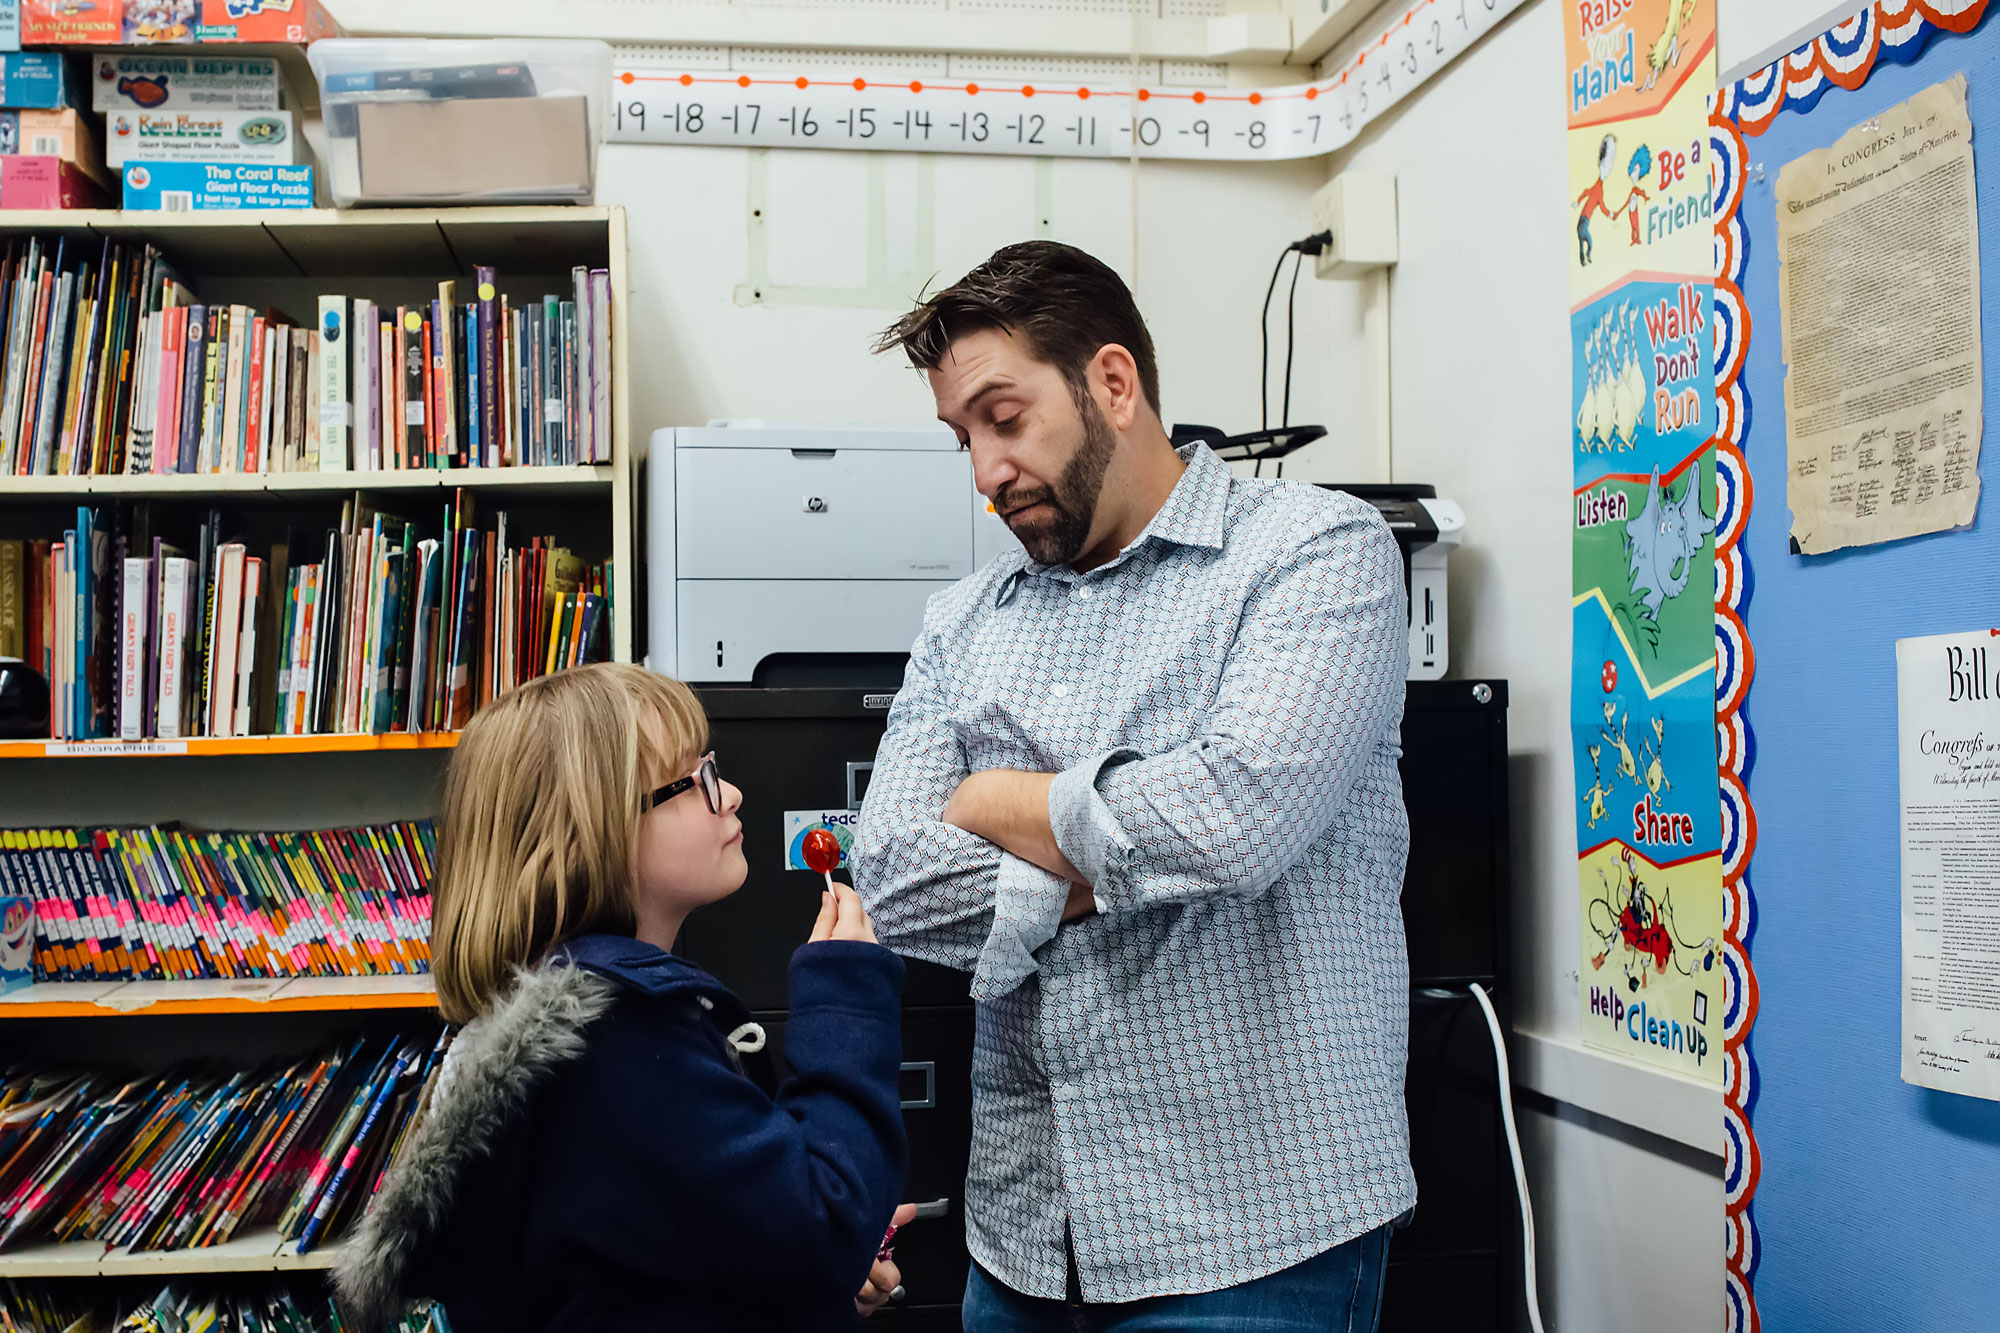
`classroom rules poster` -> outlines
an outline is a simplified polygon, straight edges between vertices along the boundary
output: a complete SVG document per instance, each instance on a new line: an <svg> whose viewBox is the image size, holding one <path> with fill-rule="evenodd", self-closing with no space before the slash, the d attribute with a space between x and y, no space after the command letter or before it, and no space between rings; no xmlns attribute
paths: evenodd
<svg viewBox="0 0 2000 1333"><path fill-rule="evenodd" d="M1572 729L1582 918L1580 992L1585 1044L1719 1085L1722 1080L1722 870L1715 720L1715 389L1713 343L1714 222L1708 121L1715 80L1715 0L1576 0L1565 6L1569 184L1575 230L1571 252L1573 531Z"/></svg>

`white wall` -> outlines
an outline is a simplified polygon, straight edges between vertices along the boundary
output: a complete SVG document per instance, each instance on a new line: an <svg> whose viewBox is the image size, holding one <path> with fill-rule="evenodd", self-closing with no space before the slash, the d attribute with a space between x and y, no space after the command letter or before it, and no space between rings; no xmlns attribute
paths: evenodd
<svg viewBox="0 0 2000 1333"><path fill-rule="evenodd" d="M1719 1093L1582 1049L1577 976L1580 934L1573 785L1567 724L1570 623L1568 238L1561 0L1534 0L1334 163L1392 172L1398 177L1401 257L1391 280L1394 477L1434 483L1467 511L1466 545L1450 566L1453 675L1507 678L1514 795L1515 1010L1517 1074L1524 1085L1590 1108L1531 1098L1522 1126L1539 1216L1541 1287L1551 1330L1677 1333L1716 1325L1722 1284ZM1592 1113L1599 1111L1689 1137L1706 1153ZM1362 354L1359 343L1331 350L1335 360Z"/></svg>
<svg viewBox="0 0 2000 1333"><path fill-rule="evenodd" d="M1718 0L1718 68L1725 80L1737 78L1795 48L1804 41L1826 30L1833 22L1851 16L1867 6L1867 0L1733 0Z"/></svg>
<svg viewBox="0 0 2000 1333"><path fill-rule="evenodd" d="M929 392L898 356L870 356L869 342L925 285L951 281L1005 243L1042 236L1074 242L1134 280L1133 187L1124 162L609 145L603 151L599 200L626 205L631 220L633 345L644 350L635 378L635 423L639 431L724 417L910 420L934 415ZM1157 344L1166 418L1242 431L1257 426L1258 314L1273 264L1285 244L1309 232L1308 200L1326 170L1320 161L1278 165L1149 163L1139 169L1136 293ZM1331 423L1360 391L1360 364L1326 356L1326 349L1358 331L1358 314L1347 291L1311 280L1299 286L1293 419ZM1285 292L1281 284L1273 312L1272 416L1277 414Z"/></svg>

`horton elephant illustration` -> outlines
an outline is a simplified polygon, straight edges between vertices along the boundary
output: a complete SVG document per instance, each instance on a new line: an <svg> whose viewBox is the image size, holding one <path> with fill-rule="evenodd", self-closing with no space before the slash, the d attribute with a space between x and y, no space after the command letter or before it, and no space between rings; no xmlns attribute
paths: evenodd
<svg viewBox="0 0 2000 1333"><path fill-rule="evenodd" d="M1693 559L1715 527L1715 518L1703 511L1698 494L1699 466L1690 466L1679 497L1673 496L1655 466L1643 509L1626 523L1625 546L1633 592L1638 594L1646 616L1656 621L1666 600L1679 596L1689 581Z"/></svg>

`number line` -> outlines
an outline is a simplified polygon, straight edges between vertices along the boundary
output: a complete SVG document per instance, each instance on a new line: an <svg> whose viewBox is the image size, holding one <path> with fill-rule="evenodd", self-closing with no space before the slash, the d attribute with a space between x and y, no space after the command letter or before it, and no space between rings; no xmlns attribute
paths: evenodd
<svg viewBox="0 0 2000 1333"><path fill-rule="evenodd" d="M1421 13L1437 8L1447 0L1421 0L1385 28L1375 41L1336 74L1312 84L1289 88L1223 93L1202 89L1186 93L1144 86L1135 91L1128 88L1091 86L1051 87L1027 84L1009 87L967 82L872 80L861 77L841 79L815 79L808 76L758 77L745 74L717 75L620 73L617 77L621 83L678 83L683 86L791 87L796 89L827 88L989 95L1072 97L1077 99L1135 97L1139 100L1184 100L1258 104L1269 101L1314 99L1338 89L1365 66L1369 55L1385 48L1397 32L1412 25Z"/></svg>

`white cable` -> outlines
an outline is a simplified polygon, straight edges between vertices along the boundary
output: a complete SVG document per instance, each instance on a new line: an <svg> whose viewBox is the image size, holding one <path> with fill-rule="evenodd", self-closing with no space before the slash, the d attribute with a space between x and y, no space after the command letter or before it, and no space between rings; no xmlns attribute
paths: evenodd
<svg viewBox="0 0 2000 1333"><path fill-rule="evenodd" d="M1523 1231L1524 1287L1530 1324L1535 1333L1544 1333L1537 1293L1535 1238L1531 1201L1512 1106L1510 1069L1499 1020L1484 988L1474 982L1469 988L1483 1011L1493 1040L1498 1075L1500 1103L1520 1204Z"/></svg>

